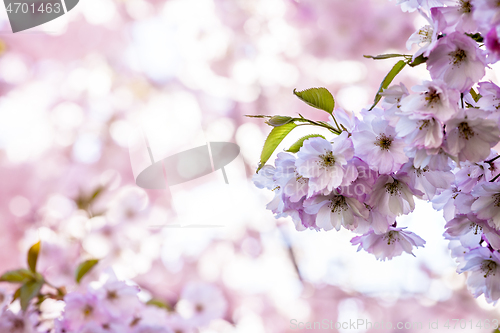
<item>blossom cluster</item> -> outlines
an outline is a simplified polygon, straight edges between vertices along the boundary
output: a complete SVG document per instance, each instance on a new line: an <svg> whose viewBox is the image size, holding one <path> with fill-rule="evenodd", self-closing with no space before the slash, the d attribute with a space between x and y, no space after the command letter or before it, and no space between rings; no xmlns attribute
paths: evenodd
<svg viewBox="0 0 500 333"><path fill-rule="evenodd" d="M383 83L372 107L364 109L354 115L339 108L330 110L324 106L328 96L316 87L296 95L310 104L333 114L328 123L310 122L329 129L335 136L310 135L296 143L301 149L278 153L274 166L262 165L253 179L257 187L271 189L276 197L266 206L278 217L291 217L297 229L331 230L344 228L358 234L351 243L385 261L406 252L412 254L414 248L424 246L425 240L403 227L397 227L396 219L415 210L415 198L430 201L437 210L443 210L447 222L444 237L450 240L451 255L459 262L458 273L468 272L467 285L475 297L483 294L488 302L496 302L500 297L500 184L495 182L500 174L498 155L493 148L500 142L500 87L490 81L479 82L485 75L487 67L500 59L500 6L498 1L478 0L399 0L403 11L417 11L430 23L412 34L407 43L408 50L416 43L418 50L412 55L393 54L373 57L378 60L404 56L383 81L390 80L406 65L413 66L425 63L432 79L408 89L403 83L390 86ZM268 123L276 128L294 121L307 121L302 117L279 123L271 118ZM383 96L381 107L375 106ZM306 98L313 91L315 98Z"/></svg>
<svg viewBox="0 0 500 333"><path fill-rule="evenodd" d="M227 316L229 309L227 298L223 291L217 284L205 282L194 276L179 284L171 281L163 286L171 295L167 297L137 275L151 269L155 257L139 244L142 237L147 239L156 256L155 244L159 233L141 226L149 211L147 194L140 188L128 186L120 187L116 174L107 172L91 183L73 200L61 195L52 195L38 210L37 214L41 222L47 226L39 228L39 235L43 240L32 246L28 252L28 269L9 270L0 274L0 281L19 288L15 290L0 289L0 333L30 333L39 332L62 333L172 333L176 332L193 333L208 326L215 320L222 320ZM130 259L139 258L141 265L132 265ZM28 233L25 237L27 243L31 237Z"/></svg>
<svg viewBox="0 0 500 333"><path fill-rule="evenodd" d="M222 318L225 314L227 303L219 289L209 284L190 284L186 285L174 311L169 311L153 305L147 305L139 300L138 295L140 288L118 280L112 276L98 288L89 287L85 292L75 292L69 293L64 297L65 307L62 318L55 320L55 333L78 332L84 333L89 332L170 333L179 332L187 333L195 332L197 328L205 326L212 320Z"/></svg>
<svg viewBox="0 0 500 333"><path fill-rule="evenodd" d="M192 333L210 324L213 320L225 318L228 307L227 301L221 290L213 284L201 282L193 282L185 284L178 298L171 305L153 297L133 282L119 280L112 269L108 268L100 276L100 280L79 284L81 279L94 267L92 266L77 271L77 283L63 287L55 287L36 271L36 258L34 266L30 266L31 271L22 269L3 273L1 281L13 283L21 283L20 292L11 293L4 290L0 291L0 333L19 333L49 332L58 333L177 333L175 332ZM15 299L20 299L22 310L16 309ZM50 289L56 289L57 293L53 293ZM28 263L34 262L28 258ZM67 288L72 289L68 293Z"/></svg>

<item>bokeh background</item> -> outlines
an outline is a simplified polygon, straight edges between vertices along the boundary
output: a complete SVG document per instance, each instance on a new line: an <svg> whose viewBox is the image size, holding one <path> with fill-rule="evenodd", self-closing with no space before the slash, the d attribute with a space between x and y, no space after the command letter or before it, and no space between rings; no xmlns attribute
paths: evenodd
<svg viewBox="0 0 500 333"><path fill-rule="evenodd" d="M174 304L185 282L203 281L219 285L230 305L224 319L214 321L200 332L294 332L289 321L352 320L423 322L423 328L397 331L427 332L429 321L454 319L479 320L500 318L498 308L470 296L442 237L444 219L425 202L418 202L416 211L397 223L408 227L427 241L426 247L384 263L350 245L350 232L297 232L290 219L275 219L264 206L274 195L256 189L251 182L269 128L261 120L244 117L259 114L303 115L313 119L326 120L326 115L305 105L292 95L292 90L324 85L333 93L338 107L355 113L370 103L384 75L393 65L392 60L375 61L363 58L363 54L406 53L405 41L424 22L414 13L403 13L394 2L379 0L83 0L65 16L39 27L12 35L5 10L0 8L0 230L0 271L23 267L27 249L40 238L43 244L40 264L45 275L54 285L63 285L71 280L77 263L89 258L102 259L89 280L111 265L119 278L134 280L146 294ZM220 171L168 190L144 190L135 185L137 158L128 153L130 137L138 128L164 148L156 150L156 159L165 158L168 152L198 147L200 142L225 141L239 144L240 156L226 168L229 184L225 183ZM397 78L410 87L429 77L423 66L406 70ZM283 142L283 148L304 133L299 131ZM350 329L339 332L366 332ZM470 331L492 331L476 328Z"/></svg>

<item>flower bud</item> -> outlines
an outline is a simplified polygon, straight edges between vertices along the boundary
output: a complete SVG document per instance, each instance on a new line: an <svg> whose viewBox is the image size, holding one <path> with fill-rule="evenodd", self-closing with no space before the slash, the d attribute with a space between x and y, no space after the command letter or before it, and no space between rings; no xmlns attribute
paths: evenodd
<svg viewBox="0 0 500 333"><path fill-rule="evenodd" d="M267 121L265 122L269 125L274 127L278 127L289 123L293 120L293 118L288 116L281 116L277 115L272 117Z"/></svg>

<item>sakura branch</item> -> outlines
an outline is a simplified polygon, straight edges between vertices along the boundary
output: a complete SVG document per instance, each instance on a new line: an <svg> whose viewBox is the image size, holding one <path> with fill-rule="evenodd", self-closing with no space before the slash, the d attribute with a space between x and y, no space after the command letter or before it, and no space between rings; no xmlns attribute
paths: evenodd
<svg viewBox="0 0 500 333"><path fill-rule="evenodd" d="M413 254L415 248L424 247L425 241L404 227L396 227L397 219L415 210L415 199L430 201L436 210L443 210L446 222L444 237L450 241L451 254L460 264L457 273L466 273L468 287L475 297L484 294L487 301L496 303L500 298L500 185L495 182L500 176L499 154L493 149L500 141L500 88L494 82L480 82L489 66L500 59L500 5L498 1L478 0L402 0L397 3L406 11L418 11L429 23L410 36L406 45L409 50L416 44L419 49L412 55L396 53L365 57L384 61L400 58L382 81L371 106L353 113L335 107L333 96L324 88L311 88L295 94L309 105L328 112L332 116L328 123L293 117L269 117L268 124L274 127L265 143L259 167L253 179L257 187L273 190L275 197L266 207L278 217L291 217L297 230L338 230L344 228L358 235L350 241L382 261L405 253ZM312 125L326 127L336 136L327 137L311 134L301 139L288 150L278 153L273 166L265 164L286 135L302 121ZM415 86L409 91L403 83L391 85L396 76L407 66L414 67L425 63L432 79Z"/></svg>

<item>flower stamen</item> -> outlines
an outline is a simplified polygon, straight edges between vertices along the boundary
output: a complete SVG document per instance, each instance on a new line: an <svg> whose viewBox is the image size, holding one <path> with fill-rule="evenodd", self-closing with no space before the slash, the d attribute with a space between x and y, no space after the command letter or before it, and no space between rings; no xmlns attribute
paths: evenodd
<svg viewBox="0 0 500 333"><path fill-rule="evenodd" d="M469 229L472 229L474 233L474 235L478 235L480 231L481 233L483 229L483 227L476 224L472 222L471 222L469 226Z"/></svg>
<svg viewBox="0 0 500 333"><path fill-rule="evenodd" d="M449 53L447 54L451 57L450 64L453 64L453 66L460 67L462 63L466 60L467 56L466 52L465 51L461 49L456 49L458 50Z"/></svg>
<svg viewBox="0 0 500 333"><path fill-rule="evenodd" d="M384 234L383 240L384 238L387 242L387 245L390 245L396 242L400 242L398 241L400 240L399 233L395 231L389 231L385 236Z"/></svg>
<svg viewBox="0 0 500 333"><path fill-rule="evenodd" d="M431 108L435 107L434 106L434 104L436 104L440 102L440 95L437 91L437 90L431 87L430 87L429 91L425 92L425 99L427 102L427 106Z"/></svg>
<svg viewBox="0 0 500 333"><path fill-rule="evenodd" d="M401 192L401 188L399 184L399 181L395 180L391 183L389 183L385 184L386 191L391 195L399 195Z"/></svg>
<svg viewBox="0 0 500 333"><path fill-rule="evenodd" d="M500 193L496 193L498 194L493 195L494 200L494 204L496 207L500 207Z"/></svg>
<svg viewBox="0 0 500 333"><path fill-rule="evenodd" d="M493 275L493 277L496 273L497 263L491 260L485 260L481 265L481 269L484 274L484 278L489 277L487 276Z"/></svg>
<svg viewBox="0 0 500 333"><path fill-rule="evenodd" d="M474 136L475 135L474 131L470 128L467 122L460 122L462 123L458 124L458 128L460 137L465 139L468 140Z"/></svg>
<svg viewBox="0 0 500 333"><path fill-rule="evenodd" d="M333 213L341 211L345 211L348 207L346 203L345 197L341 195L336 195L331 199L329 204L328 205L328 206L331 210L332 214Z"/></svg>
<svg viewBox="0 0 500 333"><path fill-rule="evenodd" d="M382 134L375 138L377 139L376 140L375 145L380 147L383 150L389 150L393 141L393 139L391 136L387 136L384 134Z"/></svg>
<svg viewBox="0 0 500 333"><path fill-rule="evenodd" d="M319 157L323 160L319 163L324 167L330 167L334 165L335 163L335 156L334 156L332 151L328 151L328 152L322 155L319 155Z"/></svg>
<svg viewBox="0 0 500 333"><path fill-rule="evenodd" d="M464 14L469 13L471 13L473 6L470 0L459 0L460 6L459 11Z"/></svg>

